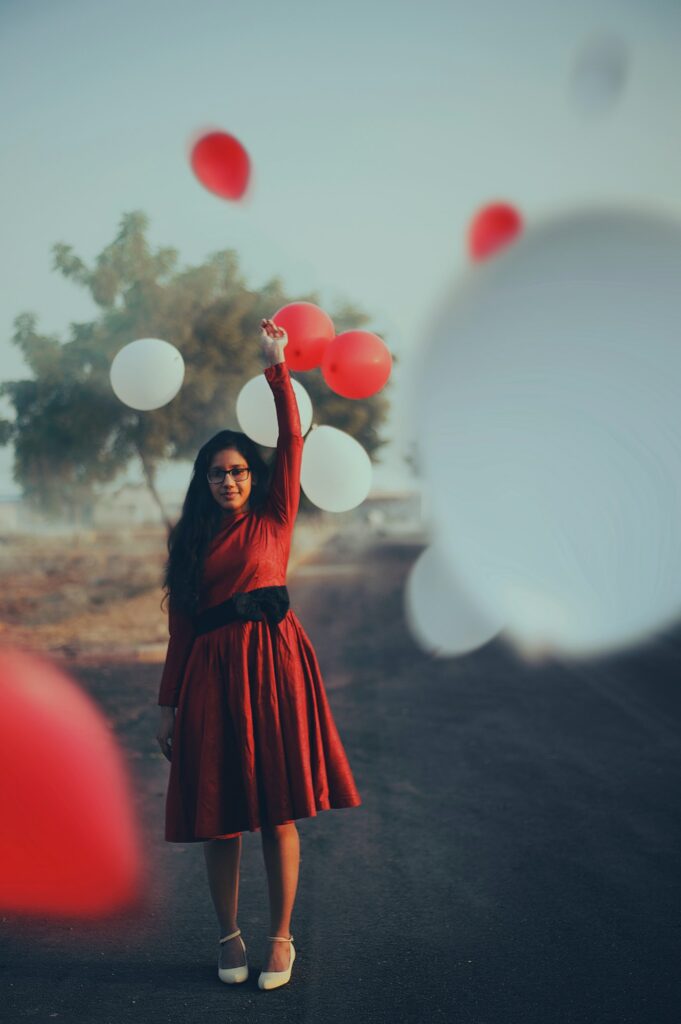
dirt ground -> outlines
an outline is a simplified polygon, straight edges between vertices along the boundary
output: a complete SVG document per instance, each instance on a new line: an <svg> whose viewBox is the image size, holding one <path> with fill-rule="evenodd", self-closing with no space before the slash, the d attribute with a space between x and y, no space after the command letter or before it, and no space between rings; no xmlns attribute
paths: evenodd
<svg viewBox="0 0 681 1024"><path fill-rule="evenodd" d="M226 986L217 979L218 928L206 880L201 844L171 844L162 837L169 766L156 742L158 664L71 662L69 669L110 720L131 772L133 802L147 859L143 902L127 916L93 922L0 913L0 1022L67 1020L71 1024L181 1024L239 1020L254 1024L422 1024L679 1024L681 993L678 959L681 859L680 628L638 650L588 663L524 665L500 638L461 658L437 659L421 652L409 634L403 608L404 583L424 541L380 537L366 530L336 533L290 575L291 602L319 656L329 700L363 803L297 821L301 842L300 879L292 923L298 955L290 984L270 994L256 987L269 927L267 888L259 836L244 834L239 913L253 971L245 985Z"/></svg>
<svg viewBox="0 0 681 1024"><path fill-rule="evenodd" d="M167 552L165 530L160 524L109 530L84 530L60 536L41 536L32 534L0 535L0 645L47 653L55 659L88 663L106 660L163 662L168 641L167 612L161 608L163 567ZM345 516L298 517L289 565L291 571L338 530Z"/></svg>

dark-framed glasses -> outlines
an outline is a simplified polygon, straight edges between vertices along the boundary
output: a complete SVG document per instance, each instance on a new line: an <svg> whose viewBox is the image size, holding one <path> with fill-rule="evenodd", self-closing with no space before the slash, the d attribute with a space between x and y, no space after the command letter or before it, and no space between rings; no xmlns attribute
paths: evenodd
<svg viewBox="0 0 681 1024"><path fill-rule="evenodd" d="M245 480L250 472L250 467L237 466L230 469L225 469L221 467L214 467L210 469L207 474L207 478L210 483L220 484L224 482L227 474L231 475L234 480L239 482Z"/></svg>

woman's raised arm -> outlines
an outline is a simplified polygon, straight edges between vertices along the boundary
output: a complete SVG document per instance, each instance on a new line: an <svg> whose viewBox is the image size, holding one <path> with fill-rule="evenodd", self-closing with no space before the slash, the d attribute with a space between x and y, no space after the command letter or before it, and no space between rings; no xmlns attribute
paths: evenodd
<svg viewBox="0 0 681 1024"><path fill-rule="evenodd" d="M278 426L278 436L274 468L265 512L284 525L293 525L298 510L300 498L300 474L304 439L302 435L299 411L288 368L284 358L284 347L287 342L286 333L267 319L263 323L263 348L265 356L271 364L263 370L274 397Z"/></svg>

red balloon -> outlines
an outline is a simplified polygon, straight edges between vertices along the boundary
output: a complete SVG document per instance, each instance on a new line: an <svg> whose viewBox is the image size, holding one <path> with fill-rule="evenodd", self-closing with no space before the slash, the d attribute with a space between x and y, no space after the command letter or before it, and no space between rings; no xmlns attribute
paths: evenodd
<svg viewBox="0 0 681 1024"><path fill-rule="evenodd" d="M360 330L349 330L338 335L327 345L322 364L322 374L329 388L343 397L358 399L369 397L382 389L390 376L392 365L392 357L383 340L375 334Z"/></svg>
<svg viewBox="0 0 681 1024"><path fill-rule="evenodd" d="M283 328L287 332L288 342L284 349L286 362L291 370L309 370L319 366L323 358L325 350L335 335L335 328L332 320L320 307L308 302L294 302L283 307L271 318L276 325Z"/></svg>
<svg viewBox="0 0 681 1024"><path fill-rule="evenodd" d="M521 215L514 207L506 203L496 203L486 206L477 212L470 224L468 241L470 254L474 260L483 260L493 255L499 250L513 241L521 231L523 224Z"/></svg>
<svg viewBox="0 0 681 1024"><path fill-rule="evenodd" d="M6 910L97 918L129 906L139 895L141 858L126 766L109 725L88 694L49 661L26 652L6 649L0 652L0 690L2 697L0 729L0 905Z"/></svg>
<svg viewBox="0 0 681 1024"><path fill-rule="evenodd" d="M214 131L205 135L194 144L191 153L191 166L197 178L206 189L223 198L237 200L241 198L246 190L250 174L250 161L247 151L236 138L224 132Z"/></svg>

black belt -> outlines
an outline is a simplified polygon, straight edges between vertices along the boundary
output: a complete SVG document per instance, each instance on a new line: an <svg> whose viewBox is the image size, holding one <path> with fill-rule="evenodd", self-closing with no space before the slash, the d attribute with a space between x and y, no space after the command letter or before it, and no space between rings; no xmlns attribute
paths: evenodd
<svg viewBox="0 0 681 1024"><path fill-rule="evenodd" d="M265 620L279 622L284 618L290 607L288 591L286 586L270 586L236 594L223 603L204 610L195 617L196 634L203 634L230 622L239 620L246 621L258 621Z"/></svg>

